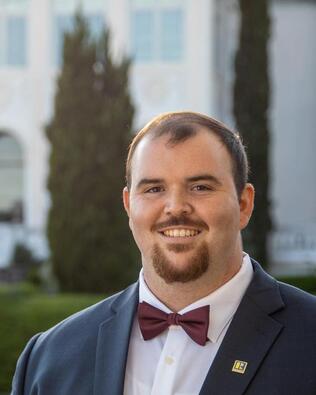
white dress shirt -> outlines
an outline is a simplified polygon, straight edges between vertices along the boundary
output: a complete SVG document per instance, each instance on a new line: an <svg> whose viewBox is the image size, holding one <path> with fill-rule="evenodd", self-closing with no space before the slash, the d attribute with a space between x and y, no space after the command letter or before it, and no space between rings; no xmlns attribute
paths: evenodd
<svg viewBox="0 0 316 395"><path fill-rule="evenodd" d="M229 281L212 293L179 311L180 314L205 305L210 305L210 323L208 331L208 341L205 346L201 346L194 342L181 327L174 325L153 339L145 341L141 334L137 318L135 317L131 334L125 376L124 395L195 395L199 394L204 381L233 317L246 290L252 278L253 272L252 266L249 256L245 253L241 268L237 274ZM139 278L139 302L145 301L167 313L173 312L154 296L146 284L141 270Z"/></svg>

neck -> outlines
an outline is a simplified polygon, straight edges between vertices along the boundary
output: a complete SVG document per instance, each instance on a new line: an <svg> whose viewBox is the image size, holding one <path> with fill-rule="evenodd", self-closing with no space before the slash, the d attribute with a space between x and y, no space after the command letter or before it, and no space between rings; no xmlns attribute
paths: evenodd
<svg viewBox="0 0 316 395"><path fill-rule="evenodd" d="M148 287L155 296L172 311L177 312L200 299L210 294L230 280L240 269L242 261L242 256L235 265L229 266L229 270L225 273L216 273L209 270L200 278L191 282L183 283L176 282L172 283L167 283L152 270L150 265L146 270L144 265L144 278Z"/></svg>

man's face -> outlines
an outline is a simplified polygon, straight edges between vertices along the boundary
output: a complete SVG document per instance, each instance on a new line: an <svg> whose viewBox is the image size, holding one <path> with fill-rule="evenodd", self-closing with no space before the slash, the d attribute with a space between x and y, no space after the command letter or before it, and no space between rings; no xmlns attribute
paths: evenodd
<svg viewBox="0 0 316 395"><path fill-rule="evenodd" d="M239 201L233 179L231 160L226 148L214 134L201 129L196 135L175 145L168 144L169 136L154 138L148 135L141 140L134 153L131 175L132 181L130 191L125 188L123 195L125 207L129 216L131 229L142 256L144 271L154 273L169 283L193 281L206 276L221 284L237 272L240 262L240 230L246 226L251 215L253 200L253 188L248 184Z"/></svg>

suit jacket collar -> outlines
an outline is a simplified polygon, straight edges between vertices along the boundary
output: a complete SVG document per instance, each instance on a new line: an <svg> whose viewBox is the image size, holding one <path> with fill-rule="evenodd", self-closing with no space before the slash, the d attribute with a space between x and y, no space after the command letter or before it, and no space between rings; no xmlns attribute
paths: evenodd
<svg viewBox="0 0 316 395"><path fill-rule="evenodd" d="M95 372L94 395L122 395L124 387L125 369L127 358L130 334L133 322L138 301L138 283L132 285L120 294L113 298L113 302L111 303L107 319L100 325L97 343Z"/></svg>
<svg viewBox="0 0 316 395"><path fill-rule="evenodd" d="M254 269L254 276L237 310L201 390L200 395L207 395L211 392L218 393L225 391L225 395L239 395L243 394L271 346L284 327L270 315L285 307L280 294L278 283L264 271L257 262L252 261ZM106 320L100 325L97 344L94 395L123 395L125 370L131 330L138 301L138 283L135 283L113 299ZM244 373L238 373L231 371L236 360L247 362L247 366Z"/></svg>
<svg viewBox="0 0 316 395"><path fill-rule="evenodd" d="M280 294L278 283L271 277L261 269L260 265L256 262L252 261L254 269L254 276L237 310L204 383L201 390L200 395L205 395L211 393L221 393L225 392L225 395L239 395L243 394L259 367L265 356L282 330L283 326L270 315L285 307ZM244 371L234 372L233 367L237 360L248 363Z"/></svg>

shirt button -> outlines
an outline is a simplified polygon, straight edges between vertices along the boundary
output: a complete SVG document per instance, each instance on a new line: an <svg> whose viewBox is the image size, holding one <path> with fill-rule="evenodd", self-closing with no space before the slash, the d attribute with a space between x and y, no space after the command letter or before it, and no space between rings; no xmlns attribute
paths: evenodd
<svg viewBox="0 0 316 395"><path fill-rule="evenodd" d="M174 361L174 359L172 357L168 356L166 356L165 359L165 363L168 365L172 365Z"/></svg>

